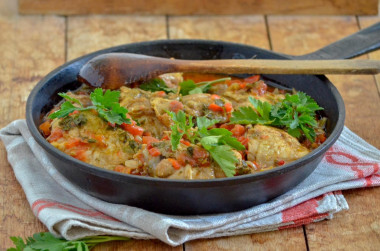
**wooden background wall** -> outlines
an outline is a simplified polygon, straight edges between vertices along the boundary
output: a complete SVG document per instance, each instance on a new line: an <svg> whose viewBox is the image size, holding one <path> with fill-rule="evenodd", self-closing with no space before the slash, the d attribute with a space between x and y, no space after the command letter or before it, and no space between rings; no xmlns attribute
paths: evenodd
<svg viewBox="0 0 380 251"><path fill-rule="evenodd" d="M281 14L292 15L296 14L319 15L376 15L378 12L378 0L19 0L19 14L56 14L65 15L88 14L128 14L181 15L231 14Z"/></svg>

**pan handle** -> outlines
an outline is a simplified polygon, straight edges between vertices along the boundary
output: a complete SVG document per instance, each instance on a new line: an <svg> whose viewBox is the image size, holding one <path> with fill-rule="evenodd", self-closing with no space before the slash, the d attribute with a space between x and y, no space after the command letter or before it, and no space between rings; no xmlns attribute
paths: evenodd
<svg viewBox="0 0 380 251"><path fill-rule="evenodd" d="M380 22L379 22L365 29L363 29L347 37L342 39L312 53L300 56L294 56L291 58L298 59L344 59L353 58L372 51L376 50L380 48Z"/></svg>

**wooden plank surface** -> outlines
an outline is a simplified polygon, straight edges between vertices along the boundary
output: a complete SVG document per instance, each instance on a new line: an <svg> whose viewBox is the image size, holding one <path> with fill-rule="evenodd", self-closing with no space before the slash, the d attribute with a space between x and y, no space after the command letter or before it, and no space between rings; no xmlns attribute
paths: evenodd
<svg viewBox="0 0 380 251"><path fill-rule="evenodd" d="M248 44L269 49L269 44L268 35L266 29L264 17L260 16L248 16L238 17L234 16L212 17L169 17L169 34L171 39L187 38L206 39L221 40ZM186 243L184 248L187 250L272 250L305 250L305 242L302 227L292 229L288 229L280 231L222 238L206 240L197 240Z"/></svg>
<svg viewBox="0 0 380 251"><path fill-rule="evenodd" d="M35 84L40 79L50 71L64 62L64 18L60 17L36 17L0 16L0 91L1 96L0 101L0 127L3 127L13 120L20 119L25 117L25 107L26 99L30 91ZM17 181L7 160L4 145L0 144L0 200L1 204L0 211L1 218L0 231L0 250L4 250L12 245L9 236L31 236L34 232L46 231L46 229L33 214L26 199L23 191Z"/></svg>
<svg viewBox="0 0 380 251"><path fill-rule="evenodd" d="M377 250L380 245L379 231L380 221L380 208L376 205L380 205L380 188L343 191L351 210L337 214L333 220L306 225L306 233L310 250ZM274 50L288 54L299 55L309 53L358 30L357 20L353 17L326 18L322 17L269 17L268 21ZM346 124L353 131L378 148L380 147L380 101L375 82L373 76L332 76L328 78L337 86L345 101L347 113Z"/></svg>
<svg viewBox="0 0 380 251"><path fill-rule="evenodd" d="M23 118L26 99L31 89L41 77L64 62L65 58L72 59L92 51L115 45L131 42L166 38L166 33L172 38L198 38L224 40L245 43L269 49L269 36L275 51L298 55L313 51L327 44L356 31L359 27L355 17L295 17L273 16L268 17L269 31L268 35L264 16L249 16L169 17L167 24L164 16L147 17L127 16L75 16L66 18L53 16L12 16L11 12L2 10L0 12L0 74L0 127L4 126L14 119ZM337 214L333 220L306 225L306 234L310 250L333 250L337 249L352 250L362 249L369 250L377 250L380 245L380 197L380 188L344 191L351 210ZM303 227L292 229L248 235L191 241L182 246L174 248L156 240L133 240L129 242L117 242L100 245L93 250L180 250L185 249L192 250L306 250ZM379 124L380 99L374 78L369 76L328 76L337 85L347 105L347 126L370 143L380 149ZM0 251L11 246L10 235L28 236L46 229L32 213L24 195L7 161L4 146L0 143L0 213L1 217L0 232ZM367 18L360 17L360 26L367 26L376 21L379 17ZM380 59L379 53L372 53L369 57ZM0 9L6 6L10 10L15 9L10 5L0 4Z"/></svg>
<svg viewBox="0 0 380 251"><path fill-rule="evenodd" d="M365 28L370 26L378 22L380 22L380 16L373 16L369 17L360 17L359 19L359 23L361 28ZM369 54L369 58L371 59L375 59L380 60L380 49ZM380 96L380 74L376 75L375 76L377 87Z"/></svg>
<svg viewBox="0 0 380 251"><path fill-rule="evenodd" d="M69 17L67 24L67 58L70 60L85 54L98 50L113 46L130 43L150 40L165 39L167 38L166 27L166 20L165 16L146 17L114 15L99 15L95 16L87 16Z"/></svg>
<svg viewBox="0 0 380 251"><path fill-rule="evenodd" d="M194 0L190 1L184 0L143 0L139 1L121 0L116 1L100 0L19 0L19 11L23 14L59 14L63 15L84 14L125 14L184 15L191 15L195 14L200 15L219 14L302 14L325 15L372 15L377 14L378 6L378 0L305 0L301 1L297 0L288 0L285 5L283 0L256 0L214 1Z"/></svg>

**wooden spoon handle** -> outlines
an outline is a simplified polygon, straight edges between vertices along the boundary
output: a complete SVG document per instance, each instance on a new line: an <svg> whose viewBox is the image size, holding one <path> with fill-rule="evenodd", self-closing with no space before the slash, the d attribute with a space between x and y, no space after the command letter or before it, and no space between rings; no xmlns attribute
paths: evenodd
<svg viewBox="0 0 380 251"><path fill-rule="evenodd" d="M272 60L250 59L246 60L177 60L177 71L182 72L219 73L232 74L241 74L245 73L250 74L375 74L380 73L380 60L300 60Z"/></svg>

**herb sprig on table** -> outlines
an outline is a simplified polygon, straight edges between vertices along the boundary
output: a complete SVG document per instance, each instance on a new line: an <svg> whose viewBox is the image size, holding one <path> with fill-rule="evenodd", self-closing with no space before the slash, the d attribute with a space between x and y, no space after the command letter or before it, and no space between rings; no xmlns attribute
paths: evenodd
<svg viewBox="0 0 380 251"><path fill-rule="evenodd" d="M285 99L274 105L249 97L249 100L255 109L249 106L240 108L234 111L230 120L231 123L236 124L261 124L282 127L286 128L288 133L294 137L299 138L303 135L312 142L314 142L316 136L315 129L318 125L315 112L319 110L324 110L311 97L302 92L298 92L292 95L286 94Z"/></svg>
<svg viewBox="0 0 380 251"><path fill-rule="evenodd" d="M90 94L90 98L93 104L92 106L84 107L82 103L77 99L72 97L65 93L58 93L59 96L63 97L66 101L61 105L60 109L49 115L50 119L58 118L62 118L67 116L75 111L97 110L99 116L108 122L112 124L116 124L120 125L124 123L130 124L132 122L125 116L129 111L125 108L120 106L119 101L120 91L116 91L106 90L103 94L103 90L101 88L97 88ZM75 104L79 105L79 107L74 105Z"/></svg>
<svg viewBox="0 0 380 251"><path fill-rule="evenodd" d="M57 238L49 232L35 233L32 237L25 238L25 242L21 237L10 237L16 247L7 249L7 251L64 251L87 251L92 249L95 245L106 242L113 241L125 241L131 239L127 237L113 236L96 236L83 238L76 240L71 241L63 239Z"/></svg>
<svg viewBox="0 0 380 251"><path fill-rule="evenodd" d="M193 116L188 116L182 111L177 112L179 113L168 112L172 119L173 123L171 127L172 132L171 137L171 142L173 151L177 149L181 139L185 134L187 139L191 141L193 144L200 143L204 149L208 151L215 162L217 162L228 178L234 176L236 167L238 160L233 151L233 149L240 150L245 150L245 148L236 138L232 137L232 133L226 129L222 128L217 128L207 129L219 122L216 120L211 120L205 117L197 117L196 121L197 127L195 129L192 120Z"/></svg>

